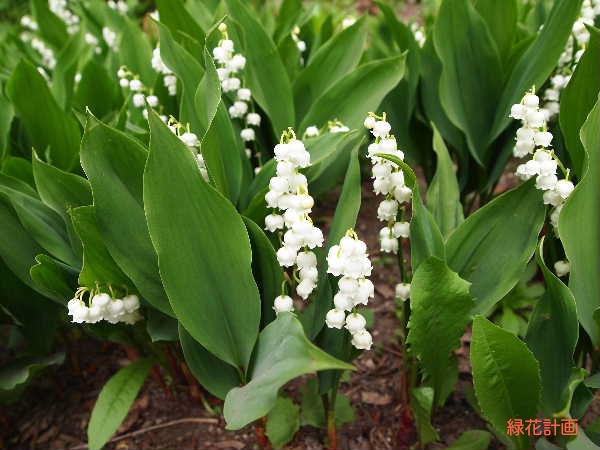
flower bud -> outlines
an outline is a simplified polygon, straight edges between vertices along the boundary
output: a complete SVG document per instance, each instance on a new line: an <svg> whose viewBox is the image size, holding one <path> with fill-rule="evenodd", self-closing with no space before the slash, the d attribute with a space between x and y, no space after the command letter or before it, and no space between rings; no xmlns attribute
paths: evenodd
<svg viewBox="0 0 600 450"><path fill-rule="evenodd" d="M326 323L329 328L335 328L340 329L344 326L345 322L345 313L343 309L334 308L327 312L326 317Z"/></svg>
<svg viewBox="0 0 600 450"><path fill-rule="evenodd" d="M354 334L365 329L366 324L366 320L361 314L357 313L351 313L346 318L346 323L345 328L352 334Z"/></svg>
<svg viewBox="0 0 600 450"><path fill-rule="evenodd" d="M373 342L371 334L367 331L363 329L363 330L358 331L354 334L351 342L354 347L358 349L367 350L371 348Z"/></svg>
<svg viewBox="0 0 600 450"><path fill-rule="evenodd" d="M294 310L293 306L293 302L292 298L286 295L281 295L276 297L274 301L274 305L273 309L274 309L276 313L285 312L291 312Z"/></svg>
<svg viewBox="0 0 600 450"><path fill-rule="evenodd" d="M395 289L395 293L396 297L404 301L405 301L410 298L411 290L411 285L407 283L400 283L396 285Z"/></svg>

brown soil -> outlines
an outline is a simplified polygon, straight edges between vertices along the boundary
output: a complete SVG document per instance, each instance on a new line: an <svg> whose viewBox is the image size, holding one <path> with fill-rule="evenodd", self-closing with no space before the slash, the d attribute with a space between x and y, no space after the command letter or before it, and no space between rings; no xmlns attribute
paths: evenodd
<svg viewBox="0 0 600 450"><path fill-rule="evenodd" d="M341 391L350 398L356 412L356 421L345 425L339 432L339 448L353 450L378 450L399 448L400 419L404 410L399 394L401 359L401 351L396 333L399 326L395 313L394 286L400 279L395 259L379 254L377 236L380 225L376 218L377 200L366 183L357 232L367 243L374 261L373 281L376 286L376 297L370 305L375 314L374 350L365 352L356 362L357 370L348 382L342 384ZM59 449L85 449L86 429L92 407L103 384L122 366L129 362L122 346L100 342L85 336L71 350L65 364L54 370L49 370L36 380L21 400L0 415L0 447L12 450ZM246 449L261 448L257 429L253 425L239 432L226 431L221 417L208 412L200 400L191 398L189 385L181 380L172 380L167 390L159 378L151 377L117 434L118 440L107 445L106 449L173 450L214 449ZM461 378L457 392L450 397L446 406L435 412L433 423L442 438L442 442L430 445L431 449L445 448L464 431L471 429L485 429L486 425L472 409L466 399L464 392L470 385L469 366L466 358L468 341L465 337L461 356ZM324 431L304 426L287 449L324 449ZM326 206L313 215L324 218L320 225L327 229L334 211L338 193L334 193L320 203ZM208 402L217 410L221 407L221 402L207 395ZM298 381L285 388L297 398Z"/></svg>

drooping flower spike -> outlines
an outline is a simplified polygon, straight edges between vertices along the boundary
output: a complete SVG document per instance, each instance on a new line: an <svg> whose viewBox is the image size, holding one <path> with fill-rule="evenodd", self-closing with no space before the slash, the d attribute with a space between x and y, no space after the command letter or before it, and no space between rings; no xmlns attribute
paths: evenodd
<svg viewBox="0 0 600 450"><path fill-rule="evenodd" d="M510 116L522 121L522 127L517 130L516 137L516 143L513 151L514 157L521 158L532 154L532 158L517 167L516 175L524 181L536 176L536 188L544 191L543 197L544 203L554 207L550 215L550 220L558 236L558 219L564 203L574 189L574 185L570 179L570 170L564 166L553 150L550 149L553 136L548 130L545 113L539 108L539 100L533 87L530 92L526 93L521 102L512 106ZM563 173L565 178L559 180L558 173L559 167Z"/></svg>
<svg viewBox="0 0 600 450"><path fill-rule="evenodd" d="M367 305L370 298L374 297L374 284L367 278L371 275L372 267L367 251L367 245L360 240L354 230L348 230L338 245L331 246L327 256L328 272L336 277L340 277L338 281L338 291L334 297L334 308L329 311L326 316L326 325L330 328L346 328L352 336L352 343L356 348L367 350L371 348L372 342L372 336L366 329L366 319L355 309L360 305Z"/></svg>
<svg viewBox="0 0 600 450"><path fill-rule="evenodd" d="M74 323L97 323L104 320L112 324L120 323L133 324L142 319L142 317L139 311L140 305L140 301L137 295L129 294L125 291L125 295L121 298L115 294L115 290L112 286L108 286L108 290L110 294L105 292L99 287L90 290L86 287L79 287L73 298L67 303L68 313L71 316ZM87 305L84 299L86 295L88 299Z"/></svg>
<svg viewBox="0 0 600 450"><path fill-rule="evenodd" d="M278 232L282 241L282 245L277 252L277 258L281 266L293 268L294 278L297 282L296 292L302 299L306 300L316 287L318 278L317 259L312 249L323 246L323 233L318 227L314 226L310 217L314 201L308 192L308 182L305 176L299 170L310 166L310 156L302 141L297 139L294 132L291 128L283 133L279 144L275 145L276 176L272 177L269 183L269 190L265 196L268 207L274 210L271 214L265 217L265 229L272 232ZM287 298L278 297L275 302L275 312L288 311L291 304Z"/></svg>

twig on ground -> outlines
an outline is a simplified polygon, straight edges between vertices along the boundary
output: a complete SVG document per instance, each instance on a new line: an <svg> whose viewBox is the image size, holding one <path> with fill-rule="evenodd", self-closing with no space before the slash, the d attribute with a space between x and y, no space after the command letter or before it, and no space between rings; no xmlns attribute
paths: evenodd
<svg viewBox="0 0 600 450"><path fill-rule="evenodd" d="M147 427L115 437L107 443L112 443L129 438L133 437L152 431L176 425L187 423L206 423L217 424L219 419L211 418L196 418L190 417L175 420ZM82 444L72 447L67 450L88 450L88 444Z"/></svg>

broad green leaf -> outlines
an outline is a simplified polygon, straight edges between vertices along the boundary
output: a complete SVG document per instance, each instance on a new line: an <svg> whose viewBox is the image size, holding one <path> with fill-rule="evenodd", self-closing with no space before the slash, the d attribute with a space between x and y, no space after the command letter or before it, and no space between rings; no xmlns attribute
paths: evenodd
<svg viewBox="0 0 600 450"><path fill-rule="evenodd" d="M160 22L165 24L172 32L181 31L187 34L195 39L199 42L203 42L205 38L204 31L194 19L194 18L185 8L184 2L180 0L157 0L157 8L160 15Z"/></svg>
<svg viewBox="0 0 600 450"><path fill-rule="evenodd" d="M44 291L46 296L62 305L66 305L67 300L72 298L77 286L77 271L66 265L45 254L36 255L36 260L37 264L30 268L30 275L34 282Z"/></svg>
<svg viewBox="0 0 600 450"><path fill-rule="evenodd" d="M367 31L367 20L361 19L328 41L316 51L305 68L299 73L293 85L297 121L301 120L309 110L312 104L338 80L355 69L360 60L366 39Z"/></svg>
<svg viewBox="0 0 600 450"><path fill-rule="evenodd" d="M0 185L0 192L8 197L21 223L30 235L38 244L52 255L73 267L80 267L80 258L75 254L71 245L65 224L61 217L53 210L37 199L21 192L9 188L5 186Z"/></svg>
<svg viewBox="0 0 600 450"><path fill-rule="evenodd" d="M252 271L260 292L261 300L261 326L264 327L275 319L275 313L273 309L273 303L275 298L281 294L281 289L284 279L284 275L282 269L277 260L275 248L263 230L254 222L250 219L244 217L244 221L249 235L252 251Z"/></svg>
<svg viewBox="0 0 600 450"><path fill-rule="evenodd" d="M64 215L71 208L81 206L89 205L93 202L89 182L84 178L78 175L65 172L43 161L34 153L32 160L33 172L35 179L37 191L39 193L41 200L59 214Z"/></svg>
<svg viewBox="0 0 600 450"><path fill-rule="evenodd" d="M278 449L281 448L291 441L300 427L300 407L296 405L292 399L285 397L278 397L274 406L267 416L266 429L266 434L274 448Z"/></svg>
<svg viewBox="0 0 600 450"><path fill-rule="evenodd" d="M236 369L215 356L207 350L187 332L183 326L179 323L179 337L184 355L187 363L191 371L200 384L213 395L224 400L228 392L233 388L241 384L240 376Z"/></svg>
<svg viewBox="0 0 600 450"><path fill-rule="evenodd" d="M398 84L404 74L406 54L386 59L373 61L360 66L350 73L341 78L319 97L312 105L301 122L300 130L304 130L309 126L313 125L322 126L328 121L336 118L352 129L361 127L367 113L376 110L385 96Z"/></svg>
<svg viewBox="0 0 600 450"><path fill-rule="evenodd" d="M260 299L258 289L252 276L250 242L242 219L230 202L205 182L200 173L195 156L167 127L155 113L151 111L150 120L151 137L150 152L144 176L144 202L151 236L158 255L161 277L177 318L191 335L214 355L239 368L247 368L258 331L260 316ZM176 178L165 177L165 170L173 174L177 174Z"/></svg>
<svg viewBox="0 0 600 450"><path fill-rule="evenodd" d="M117 430L127 415L146 379L153 362L149 360L141 360L130 364L122 369L109 379L102 389L94 406L87 429L88 443L90 450L100 450Z"/></svg>
<svg viewBox="0 0 600 450"><path fill-rule="evenodd" d="M0 399L3 395L2 391L11 391L26 383L37 373L48 366L63 364L65 353L58 353L47 356L33 356L18 358L11 361L0 369Z"/></svg>
<svg viewBox="0 0 600 450"><path fill-rule="evenodd" d="M549 416L564 410L566 404L570 403L569 390L569 383L574 362L573 356L578 339L579 327L575 301L572 294L559 278L550 271L543 260L543 238L540 243L536 257L546 283L546 290L542 299L538 301L534 309L527 329L526 342L539 362L542 385L542 392L541 405L545 413Z"/></svg>
<svg viewBox="0 0 600 450"><path fill-rule="evenodd" d="M571 270L569 278L569 287L575 298L579 320L595 345L600 344L600 325L593 317L595 311L600 303L599 295L600 291L600 254L596 245L600 240L600 215L597 208L600 203L600 129L598 125L600 121L600 101L598 101L590 113L581 130L580 135L586 155L582 178L566 202L560 214L559 223L559 234L564 246L566 255L571 264Z"/></svg>
<svg viewBox="0 0 600 450"><path fill-rule="evenodd" d="M595 28L590 28L590 40L580 61L568 84L561 94L560 102L561 114L559 114L560 128L564 138L566 148L572 163L574 172L579 176L583 174L586 152L580 139L580 130L597 100L600 89L600 66L598 62L600 58L600 31Z"/></svg>
<svg viewBox="0 0 600 450"><path fill-rule="evenodd" d="M273 41L277 44L291 34L294 27L298 23L298 19L302 11L303 3L301 0L283 0L280 7L276 18L277 20L277 25L273 35Z"/></svg>
<svg viewBox="0 0 600 450"><path fill-rule="evenodd" d="M488 450L491 443L491 435L489 432L481 430L470 430L463 433L447 450Z"/></svg>
<svg viewBox="0 0 600 450"><path fill-rule="evenodd" d="M486 23L497 48L502 62L506 62L510 55L512 49L512 45L515 40L516 30L517 24L518 8L517 0L506 0L502 1L492 0L475 0L473 3L476 9Z"/></svg>
<svg viewBox="0 0 600 450"><path fill-rule="evenodd" d="M144 298L155 307L169 315L173 314L159 274L157 258L148 230L143 205L143 173L147 155L146 149L129 136L102 123L90 115L82 143L81 152L81 162L92 188L97 225L104 243L110 254L119 267L131 280Z"/></svg>
<svg viewBox="0 0 600 450"><path fill-rule="evenodd" d="M495 100L500 96L502 87L504 81L497 47L485 22L468 0L445 0L441 6L435 24L434 38L435 48L442 64L442 71L439 86L439 94L441 103L452 123L465 133L471 154L480 165L488 160L487 140L496 110Z"/></svg>
<svg viewBox="0 0 600 450"><path fill-rule="evenodd" d="M53 94L61 108L66 111L70 110L71 101L75 85L75 77L79 62L88 58L93 50L85 44L83 37L83 33L78 33L70 36L66 44L57 55L57 63L52 75L51 89Z"/></svg>
<svg viewBox="0 0 600 450"><path fill-rule="evenodd" d="M118 109L118 103L120 87L108 73L105 67L96 60L92 59L83 67L81 74L81 80L77 86L73 98L73 106L81 111L88 109L97 117L104 117L111 112Z"/></svg>
<svg viewBox="0 0 600 450"><path fill-rule="evenodd" d="M73 101L73 106L82 111L88 109L97 117L103 118L104 117L118 108L118 101L120 93L120 88L114 79L108 73L106 68L96 60L92 59L83 68L81 72L81 79L75 90Z"/></svg>
<svg viewBox="0 0 600 450"><path fill-rule="evenodd" d="M449 237L446 244L448 265L464 279L472 283L471 293L475 300L474 312L485 314L516 285L521 275L534 252L537 244L537 239L545 218L545 211L540 192L529 182L500 196L467 218Z"/></svg>
<svg viewBox="0 0 600 450"><path fill-rule="evenodd" d="M68 36L65 23L50 10L47 1L43 0L32 0L31 3L32 12L35 19L38 24L40 36L58 50L62 47L68 38Z"/></svg>
<svg viewBox="0 0 600 450"><path fill-rule="evenodd" d="M348 229L355 228L358 215L360 209L362 192L360 166L356 147L351 154L344 182L325 247L322 252L318 252L319 266L325 268L325 258L328 251L333 245L337 245ZM332 297L328 281L329 277L326 272L322 269L320 274L314 299L302 313L300 319L309 337L313 340L323 327L326 313L331 307Z"/></svg>
<svg viewBox="0 0 600 450"><path fill-rule="evenodd" d="M179 341L178 321L172 317L168 316L153 308L149 308L146 312L146 330L153 343L156 342L175 342Z"/></svg>
<svg viewBox="0 0 600 450"><path fill-rule="evenodd" d="M430 257L419 265L413 276L411 284L411 315L408 325L409 331L407 342L418 359L435 392L434 400L436 405L441 404L445 399L441 397L445 380L451 372L457 372L456 360L451 357L453 351L460 347L460 339L471 319L470 312L473 306L473 300L469 293L469 283L462 279L441 260L435 257Z"/></svg>
<svg viewBox="0 0 600 450"><path fill-rule="evenodd" d="M509 116L510 109L513 104L519 103L525 92L533 86L541 86L554 69L560 55L564 50L566 42L571 33L573 23L578 16L581 9L582 0L557 0L547 20L533 42L522 55L514 67L504 86L501 97L497 98L493 103L495 115L491 129L486 144L490 143L497 138L512 120ZM486 103L493 101L488 97L482 97L479 99Z"/></svg>
<svg viewBox="0 0 600 450"><path fill-rule="evenodd" d="M118 57L121 65L126 65L133 73L137 74L146 86L153 86L157 75L151 65L152 51L147 35L142 30L137 23L126 17L120 34L119 51L115 53Z"/></svg>
<svg viewBox="0 0 600 450"><path fill-rule="evenodd" d="M584 431L579 431L576 437L572 440L568 442L566 446L567 450L598 450L600 447L590 439Z"/></svg>
<svg viewBox="0 0 600 450"><path fill-rule="evenodd" d="M287 74L275 45L249 6L240 0L225 0L231 18L239 23L244 35L245 44L244 53L247 58L245 70L246 81L253 94L253 97L270 118L276 137L288 127L293 126L295 122L292 90Z"/></svg>
<svg viewBox="0 0 600 450"><path fill-rule="evenodd" d="M540 393L540 382L539 367L535 358L524 343L509 332L501 329L481 316L476 316L474 320L471 347L471 359L475 392L483 414L500 433L504 434L509 419L520 419L524 420L536 417ZM530 448L530 437L524 434L510 437L518 449L526 450Z"/></svg>
<svg viewBox="0 0 600 450"><path fill-rule="evenodd" d="M2 183L8 183L10 187L12 187L30 196L39 198L36 188L31 161L21 157L9 156L2 162L1 169L1 173L7 176L2 176Z"/></svg>
<svg viewBox="0 0 600 450"><path fill-rule="evenodd" d="M254 354L254 360L249 383L240 388L235 388L230 391L225 399L224 414L228 429L239 429L251 422L267 414L275 405L279 388L292 379L307 373L328 369L353 370L353 366L340 361L327 354L310 342L304 334L301 324L292 313L280 313L275 321L268 325L260 334Z"/></svg>
<svg viewBox="0 0 600 450"><path fill-rule="evenodd" d="M193 132L201 133L201 125L197 115L195 103L195 94L204 72L203 68L197 60L181 45L175 41L172 34L166 26L158 22L157 23L160 33L160 46L161 56L166 64L177 76L181 81L183 88L180 96L181 100L179 120L183 123L190 123Z"/></svg>
<svg viewBox="0 0 600 450"><path fill-rule="evenodd" d="M126 286L130 286L131 282L115 262L105 245L99 227L94 206L83 206L70 210L70 215L75 229L83 245L83 267L79 275L79 285L93 288L98 284L103 285Z"/></svg>
<svg viewBox="0 0 600 450"><path fill-rule="evenodd" d="M76 167L78 159L80 135L79 125L74 117L61 109L52 95L44 79L34 66L25 61L21 61L14 71L7 85L7 92L14 105L16 113L22 120L28 136L36 150L45 155L48 150L49 162L56 167L69 171Z"/></svg>
<svg viewBox="0 0 600 450"><path fill-rule="evenodd" d="M460 200L460 192L454 168L454 164L442 137L435 126L433 125L434 134L433 143L433 147L437 157L437 165L435 174L430 184L427 194L427 207L431 212L443 236L447 236L458 226L464 221L463 209Z"/></svg>
<svg viewBox="0 0 600 450"><path fill-rule="evenodd" d="M35 263L35 257L39 254L45 252L42 248L30 235L21 223L8 198L0 194L0 227L5 235L10 237L10 239L0 239L0 257L8 267L22 282L35 289L36 284L31 278L29 270Z"/></svg>
<svg viewBox="0 0 600 450"><path fill-rule="evenodd" d="M439 439L439 435L433 427L431 423L431 417L434 404L434 390L430 387L418 387L411 390L411 402L415 416L417 430L419 437L419 445L424 446Z"/></svg>
<svg viewBox="0 0 600 450"><path fill-rule="evenodd" d="M11 103L4 95L0 94L0 162L4 159L8 150L10 127L14 116L14 112L13 107Z"/></svg>
<svg viewBox="0 0 600 450"><path fill-rule="evenodd" d="M242 180L242 162L246 157L240 143L224 102L221 99L221 87L217 72L209 52L205 49L205 61L206 71L196 91L194 101L198 119L201 126L202 141L201 150L211 179L219 191L229 198L233 203L237 203L241 188Z"/></svg>

